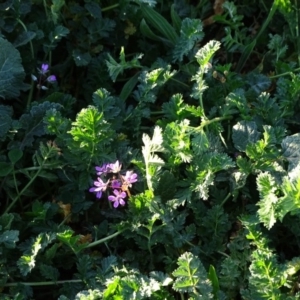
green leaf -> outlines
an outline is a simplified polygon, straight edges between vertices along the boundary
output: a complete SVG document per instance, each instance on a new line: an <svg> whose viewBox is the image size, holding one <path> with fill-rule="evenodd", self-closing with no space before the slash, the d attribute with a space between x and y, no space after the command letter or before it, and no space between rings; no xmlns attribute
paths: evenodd
<svg viewBox="0 0 300 300"><path fill-rule="evenodd" d="M188 55L190 52L194 47L196 43L200 42L203 38L204 36L202 24L201 20L197 19L194 19L186 18L182 21L181 25L180 36L175 45L173 52L173 61L182 61L184 55Z"/></svg>
<svg viewBox="0 0 300 300"><path fill-rule="evenodd" d="M175 4L172 4L171 7L171 16L174 29L178 32L180 31L181 26L182 22L179 16L175 10Z"/></svg>
<svg viewBox="0 0 300 300"><path fill-rule="evenodd" d="M233 128L232 139L235 147L237 150L245 152L248 144L256 143L258 141L260 133L257 131L257 127L255 122L253 121L247 121L243 120L234 125Z"/></svg>
<svg viewBox="0 0 300 300"><path fill-rule="evenodd" d="M260 221L264 223L264 224L269 230L275 224L276 220L276 216L275 212L276 208L276 204L278 201L276 194L277 189L274 178L268 173L260 173L257 177L257 188L260 193L261 200L256 204L260 207L258 210L258 214Z"/></svg>
<svg viewBox="0 0 300 300"><path fill-rule="evenodd" d="M118 76L124 72L124 70L129 69L136 68L140 68L141 66L139 62L139 59L141 59L143 55L141 54L137 55L130 61L126 61L125 56L124 47L121 47L120 56L120 63L119 63L109 54L107 54L108 58L109 59L105 62L108 68L111 79L115 82Z"/></svg>
<svg viewBox="0 0 300 300"><path fill-rule="evenodd" d="M141 9L144 17L147 21L151 25L155 28L165 37L171 42L175 44L178 38L178 36L176 32L172 26L167 22L167 20L158 13L152 8L149 6L142 4L141 5Z"/></svg>
<svg viewBox="0 0 300 300"><path fill-rule="evenodd" d="M295 214L299 213L300 209L300 178L298 178L296 182L292 182L287 178L285 177L282 184L281 188L284 195L280 197L277 205L277 211L280 221L282 221L284 217L287 213Z"/></svg>
<svg viewBox="0 0 300 300"><path fill-rule="evenodd" d="M17 149L13 149L8 152L8 156L12 164L14 164L20 160L21 159L23 155L23 151L22 150L15 148Z"/></svg>
<svg viewBox="0 0 300 300"><path fill-rule="evenodd" d="M20 124L24 132L24 136L20 143L19 147L22 151L26 146L31 146L34 141L34 137L41 136L45 134L44 122L44 118L47 112L51 109L61 110L62 106L56 103L51 103L46 101L42 103L34 103L29 113L22 115L20 119Z"/></svg>
<svg viewBox="0 0 300 300"><path fill-rule="evenodd" d="M46 279L48 279L52 281L57 281L59 277L59 273L58 269L52 266L48 265L41 263L43 264L39 264L39 269L41 273L42 276Z"/></svg>
<svg viewBox="0 0 300 300"><path fill-rule="evenodd" d="M286 158L289 163L288 168L288 172L289 176L292 180L298 178L300 174L300 133L296 133L296 134L289 136L288 136L283 139L281 144L283 152L283 156Z"/></svg>
<svg viewBox="0 0 300 300"><path fill-rule="evenodd" d="M38 253L46 248L55 238L55 233L41 233L36 237L31 239L30 243L29 243L25 252L20 258L17 262L17 264L23 276L25 276L32 271L32 270L36 265L36 261Z"/></svg>
<svg viewBox="0 0 300 300"><path fill-rule="evenodd" d="M165 129L164 134L164 146L170 154L169 161L173 164L179 164L183 162L190 162L192 158L192 152L190 148L190 134L189 120L185 119L179 123L180 122L173 122L168 124Z"/></svg>
<svg viewBox="0 0 300 300"><path fill-rule="evenodd" d="M213 265L210 265L208 273L208 277L210 280L212 284L214 297L217 298L218 293L220 289L219 284L219 283L216 271Z"/></svg>
<svg viewBox="0 0 300 300"><path fill-rule="evenodd" d="M12 249L16 247L16 242L20 241L19 240L19 231L17 230L7 230L0 234L0 243L3 243L7 249Z"/></svg>
<svg viewBox="0 0 300 300"><path fill-rule="evenodd" d="M31 31L25 31L19 35L15 40L13 46L14 44L15 48L19 47L26 44L30 41L34 39L36 37L36 33Z"/></svg>
<svg viewBox="0 0 300 300"><path fill-rule="evenodd" d="M2 105L0 105L0 139L5 137L8 132L10 129L13 121L11 117L13 112L11 107Z"/></svg>
<svg viewBox="0 0 300 300"><path fill-rule="evenodd" d="M21 59L19 51L15 49L13 45L6 40L0 37L0 50L1 48L0 57L0 97L5 99L10 98L14 98L18 97L20 93L20 89L22 89L26 86L22 83L25 77L25 73L23 68Z"/></svg>
<svg viewBox="0 0 300 300"><path fill-rule="evenodd" d="M144 158L146 170L146 174L147 184L150 191L153 191L155 182L155 177L160 169L163 164L164 166L164 161L154 152L164 152L165 148L163 147L163 143L162 130L160 127L156 126L154 129L152 140L147 134L143 134L142 140L143 140L144 145L142 148L142 153Z"/></svg>
<svg viewBox="0 0 300 300"><path fill-rule="evenodd" d="M143 35L148 38L157 41L161 41L170 46L172 46L172 43L168 40L155 34L150 28L146 22L145 19L142 19L140 25L140 30Z"/></svg>
<svg viewBox="0 0 300 300"><path fill-rule="evenodd" d="M82 53L80 50L76 49L72 51L72 56L77 67L78 66L86 66L90 63L92 58L89 52Z"/></svg>
<svg viewBox="0 0 300 300"><path fill-rule="evenodd" d="M6 176L13 171L13 167L11 163L4 162L0 162L0 177L4 177Z"/></svg>
<svg viewBox="0 0 300 300"><path fill-rule="evenodd" d="M199 258L191 253L187 252L180 256L177 262L179 266L172 274L176 279L173 285L173 289L179 292L183 293L188 292L195 296L193 297L198 297L202 299L213 299L212 291L213 291L211 283L207 277L207 273Z"/></svg>
<svg viewBox="0 0 300 300"><path fill-rule="evenodd" d="M65 0L52 0L51 11L52 21L53 19L54 24L57 24L57 22L59 18L59 14L61 10L61 9L65 4Z"/></svg>
<svg viewBox="0 0 300 300"><path fill-rule="evenodd" d="M220 42L215 40L212 40L208 42L208 43L198 50L195 56L196 59L200 67L203 71L207 70L207 65L210 61L217 50L220 48L221 44Z"/></svg>
<svg viewBox="0 0 300 300"><path fill-rule="evenodd" d="M160 175L159 182L156 189L155 190L155 195L160 196L161 200L164 202L168 200L171 200L175 194L176 190L176 179L172 173L168 171L165 171Z"/></svg>
<svg viewBox="0 0 300 300"><path fill-rule="evenodd" d="M132 92L138 81L138 78L140 74L139 72L134 75L134 76L129 79L123 87L121 91L119 96L121 100L125 102Z"/></svg>

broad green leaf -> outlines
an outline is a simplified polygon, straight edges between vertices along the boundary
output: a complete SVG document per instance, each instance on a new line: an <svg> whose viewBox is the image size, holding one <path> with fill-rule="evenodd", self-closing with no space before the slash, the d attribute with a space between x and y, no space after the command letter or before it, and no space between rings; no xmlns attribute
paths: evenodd
<svg viewBox="0 0 300 300"><path fill-rule="evenodd" d="M76 49L74 51L73 49L72 55L75 62L76 66L87 66L90 62L92 58L89 52L82 53L80 50Z"/></svg>
<svg viewBox="0 0 300 300"><path fill-rule="evenodd" d="M146 5L142 4L141 5L141 9L144 17L150 25L154 27L156 29L165 37L171 42L175 44L178 38L178 36L176 32L172 26L167 22L167 20L152 8Z"/></svg>
<svg viewBox="0 0 300 300"><path fill-rule="evenodd" d="M23 151L19 149L15 148L16 149L13 149L8 152L8 156L12 164L14 164L20 160L21 159L23 155Z"/></svg>
<svg viewBox="0 0 300 300"><path fill-rule="evenodd" d="M22 65L19 51L8 41L0 37L0 50L1 48L0 55L0 98L6 99L9 98L14 98L18 97L20 93L20 89L24 89L23 81L25 77L25 73Z"/></svg>
<svg viewBox="0 0 300 300"><path fill-rule="evenodd" d="M232 138L235 148L240 151L245 151L248 144L257 142L259 138L259 132L257 131L257 127L255 122L253 121L245 121L243 120L234 125L233 128Z"/></svg>
<svg viewBox="0 0 300 300"><path fill-rule="evenodd" d="M11 163L4 162L0 162L0 177L4 177L6 176L13 171L13 167Z"/></svg>
<svg viewBox="0 0 300 300"><path fill-rule="evenodd" d="M10 129L13 121L11 117L13 112L11 107L8 106L0 105L0 139L5 137L7 133Z"/></svg>
<svg viewBox="0 0 300 300"><path fill-rule="evenodd" d="M289 136L285 137L282 141L281 146L282 144L283 155L287 160L289 162L288 169L288 173L291 180L298 178L299 178L300 172L300 133L296 133L296 134Z"/></svg>
<svg viewBox="0 0 300 300"><path fill-rule="evenodd" d="M0 234L0 244L3 243L6 248L11 249L15 248L16 246L16 242L20 241L19 240L19 231L17 230L7 230Z"/></svg>
<svg viewBox="0 0 300 300"><path fill-rule="evenodd" d="M36 33L31 31L25 31L19 35L15 40L13 46L14 44L15 48L19 47L26 44L30 41L34 39L36 37Z"/></svg>

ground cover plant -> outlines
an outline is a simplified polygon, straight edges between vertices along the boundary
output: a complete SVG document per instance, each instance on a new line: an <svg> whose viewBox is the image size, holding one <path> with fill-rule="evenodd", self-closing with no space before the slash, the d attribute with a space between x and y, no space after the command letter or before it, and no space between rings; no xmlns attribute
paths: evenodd
<svg viewBox="0 0 300 300"><path fill-rule="evenodd" d="M221 299L300 299L299 284L300 254L300 104L300 66L299 3L292 0L187 1L147 0L97 1L40 0L28 1L7 0L0 5L0 299Z"/></svg>

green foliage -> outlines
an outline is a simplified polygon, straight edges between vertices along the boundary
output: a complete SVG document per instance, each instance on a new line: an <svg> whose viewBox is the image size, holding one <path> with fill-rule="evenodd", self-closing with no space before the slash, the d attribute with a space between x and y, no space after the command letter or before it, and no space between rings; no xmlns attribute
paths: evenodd
<svg viewBox="0 0 300 300"><path fill-rule="evenodd" d="M23 82L25 75L24 69L21 63L21 58L20 54L17 49L14 48L13 45L6 40L2 38L0 38L1 55L0 58L0 98L7 99L11 98L18 97L20 93L20 90L26 87Z"/></svg>
<svg viewBox="0 0 300 300"><path fill-rule="evenodd" d="M300 74L299 4L289 1L189 1L122 0L118 2L88 0L78 1L5 1L0 4L0 196L1 203L0 226L0 277L1 299L192 299L300 299L298 284L300 235L299 231L300 187L299 120ZM116 209L112 201L122 203Z"/></svg>
<svg viewBox="0 0 300 300"><path fill-rule="evenodd" d="M178 263L179 267L173 272L173 276L175 276L176 280L173 285L174 289L181 292L188 292L192 297L204 299L213 299L212 290L212 285L207 277L207 273L205 269L200 260L191 253L186 252L178 258Z"/></svg>

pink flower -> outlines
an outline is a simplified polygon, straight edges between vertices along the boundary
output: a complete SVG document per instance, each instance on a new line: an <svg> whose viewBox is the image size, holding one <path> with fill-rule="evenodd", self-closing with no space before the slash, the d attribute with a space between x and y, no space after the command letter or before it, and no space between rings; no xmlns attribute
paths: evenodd
<svg viewBox="0 0 300 300"><path fill-rule="evenodd" d="M111 195L107 198L111 201L114 202L114 207L116 208L120 205L124 206L125 204L124 198L126 197L126 193L122 191L119 191L115 189L113 192L115 196Z"/></svg>
<svg viewBox="0 0 300 300"><path fill-rule="evenodd" d="M91 192L96 192L96 196L97 198L101 198L102 194L102 192L106 190L107 186L107 183L104 183L101 178L99 178L98 176L97 181L94 182L94 187L93 187L88 190Z"/></svg>
<svg viewBox="0 0 300 300"><path fill-rule="evenodd" d="M132 185L132 183L137 182L137 176L139 176L135 173L132 172L134 171L127 171L125 175L126 176L122 176L123 179L125 184L129 186L130 188Z"/></svg>

